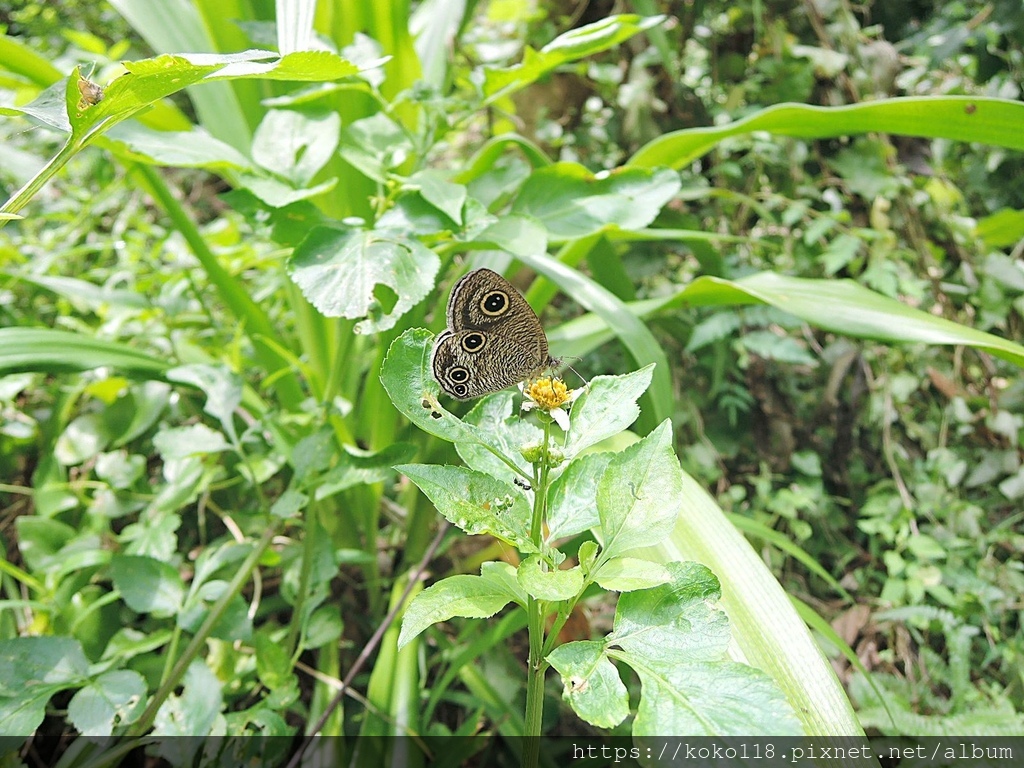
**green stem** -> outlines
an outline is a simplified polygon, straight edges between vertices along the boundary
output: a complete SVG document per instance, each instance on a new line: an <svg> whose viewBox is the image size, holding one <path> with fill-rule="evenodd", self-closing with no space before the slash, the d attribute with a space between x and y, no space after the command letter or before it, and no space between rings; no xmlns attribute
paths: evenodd
<svg viewBox="0 0 1024 768"><path fill-rule="evenodd" d="M15 214L27 205L28 203L57 172L79 151L83 148L84 144L80 139L69 137L67 141L43 168L21 188L14 193L0 208L0 213L6 213ZM6 219L0 218L0 229L6 224Z"/></svg>
<svg viewBox="0 0 1024 768"><path fill-rule="evenodd" d="M292 613L292 617L300 617L304 615L304 606L305 600L310 590L309 586L312 576L312 565L316 556L316 546L319 536L324 535L319 523L319 503L312 503L305 516L306 528L303 543L303 559L300 571L300 580ZM300 624L300 620L294 620L290 622L285 642L285 648L291 658L293 665L297 661Z"/></svg>
<svg viewBox="0 0 1024 768"><path fill-rule="evenodd" d="M524 730L525 741L521 767L526 768L536 768L539 762L539 751L543 712L544 681L546 666L543 661L544 633L543 623L544 613L544 603L530 596L527 603L529 642L530 649L528 665L527 696ZM544 435L540 466L539 479L534 488L534 505L531 526L531 540L539 552L542 548L543 534L550 469L549 449L551 434L551 422L549 418L541 418L544 422Z"/></svg>

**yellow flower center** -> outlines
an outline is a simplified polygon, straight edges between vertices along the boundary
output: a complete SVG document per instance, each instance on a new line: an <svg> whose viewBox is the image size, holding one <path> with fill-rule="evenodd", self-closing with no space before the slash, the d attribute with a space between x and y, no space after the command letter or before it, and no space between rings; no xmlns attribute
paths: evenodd
<svg viewBox="0 0 1024 768"><path fill-rule="evenodd" d="M566 403L569 399L571 392L560 378L541 378L530 383L526 390L526 395L537 404L539 409L549 411L559 407Z"/></svg>

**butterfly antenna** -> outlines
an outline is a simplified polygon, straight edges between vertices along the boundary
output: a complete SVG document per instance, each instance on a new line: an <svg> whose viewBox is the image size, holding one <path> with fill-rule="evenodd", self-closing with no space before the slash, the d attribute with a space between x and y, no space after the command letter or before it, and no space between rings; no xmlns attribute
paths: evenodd
<svg viewBox="0 0 1024 768"><path fill-rule="evenodd" d="M558 364L572 371L580 380L584 386L589 383L580 373L567 362L567 360L572 359L579 361L582 359L578 357L573 357L571 358L563 358L558 360Z"/></svg>

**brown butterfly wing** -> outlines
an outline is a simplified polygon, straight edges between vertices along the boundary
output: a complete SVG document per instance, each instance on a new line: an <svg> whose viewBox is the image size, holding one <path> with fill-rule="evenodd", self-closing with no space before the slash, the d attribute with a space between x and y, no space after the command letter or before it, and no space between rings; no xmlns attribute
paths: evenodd
<svg viewBox="0 0 1024 768"><path fill-rule="evenodd" d="M460 279L453 289L447 309L449 328L438 336L431 357L431 371L444 391L456 399L465 400L495 392L534 376L552 363L544 330L532 308L511 284L495 272L479 268Z"/></svg>
<svg viewBox="0 0 1024 768"><path fill-rule="evenodd" d="M548 359L539 360L530 350L503 336L479 331L445 331L438 338L431 357L431 371L444 392L459 400L467 400L498 391L525 380L547 367ZM484 339L482 346L465 343L480 337Z"/></svg>
<svg viewBox="0 0 1024 768"><path fill-rule="evenodd" d="M468 330L494 331L528 349L537 359L548 360L548 344L545 332L536 314L517 289L500 275L486 268L481 268L467 274L457 282L452 291L447 310L448 328L453 331Z"/></svg>

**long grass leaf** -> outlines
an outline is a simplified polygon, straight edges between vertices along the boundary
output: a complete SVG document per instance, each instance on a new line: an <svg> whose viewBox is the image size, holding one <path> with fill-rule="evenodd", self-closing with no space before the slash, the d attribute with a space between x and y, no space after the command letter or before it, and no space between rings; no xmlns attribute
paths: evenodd
<svg viewBox="0 0 1024 768"><path fill-rule="evenodd" d="M1024 150L1024 103L1001 99L961 96L915 97L890 99L838 107L823 107L789 103L772 106L740 120L722 126L687 129L668 133L646 144L635 153L627 164L646 167L664 166L679 168L697 159L727 137L760 131L801 138L825 138L877 131L903 135L984 143Z"/></svg>

